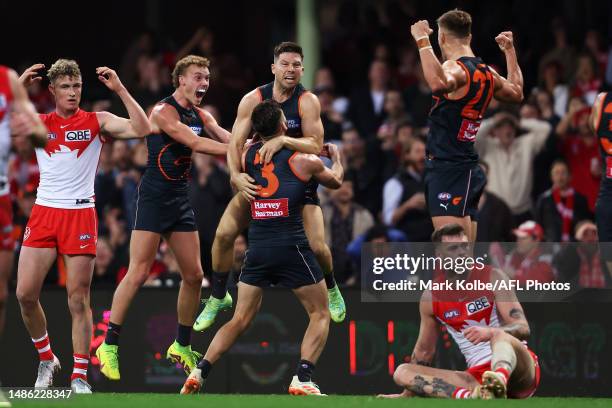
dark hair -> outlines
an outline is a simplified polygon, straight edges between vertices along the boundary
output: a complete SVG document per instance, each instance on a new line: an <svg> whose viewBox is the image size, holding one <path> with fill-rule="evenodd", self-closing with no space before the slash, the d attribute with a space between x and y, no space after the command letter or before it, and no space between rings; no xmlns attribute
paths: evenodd
<svg viewBox="0 0 612 408"><path fill-rule="evenodd" d="M550 167L551 172L553 168L557 165L564 165L569 173L571 174L571 170L569 164L566 160L561 158L558 158L554 160Z"/></svg>
<svg viewBox="0 0 612 408"><path fill-rule="evenodd" d="M448 31L455 36L459 38L467 38L471 33L472 18L471 18L470 14L462 10L454 9L442 14L437 20L438 25Z"/></svg>
<svg viewBox="0 0 612 408"><path fill-rule="evenodd" d="M285 53L295 53L299 54L303 61L304 57L302 47L296 43L292 42L283 42L279 44L274 48L274 60L276 61L280 55L280 54Z"/></svg>
<svg viewBox="0 0 612 408"><path fill-rule="evenodd" d="M268 138L276 134L278 130L280 119L282 114L282 110L280 106L276 101L269 99L258 104L254 109L251 115L252 128L263 138Z"/></svg>
<svg viewBox="0 0 612 408"><path fill-rule="evenodd" d="M437 242L442 242L443 236L454 236L458 235L465 234L465 231L462 226L456 223L450 223L452 224L447 224L434 231L431 237L432 242L436 243Z"/></svg>
<svg viewBox="0 0 612 408"><path fill-rule="evenodd" d="M375 224L366 232L365 239L366 242L370 242L375 239L385 237L386 241L390 241L388 230L389 230L387 226L383 224Z"/></svg>

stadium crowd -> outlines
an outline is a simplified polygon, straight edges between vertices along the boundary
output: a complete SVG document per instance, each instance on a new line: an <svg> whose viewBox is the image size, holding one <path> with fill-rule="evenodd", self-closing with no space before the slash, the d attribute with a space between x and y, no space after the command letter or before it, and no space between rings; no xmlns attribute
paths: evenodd
<svg viewBox="0 0 612 408"><path fill-rule="evenodd" d="M425 139L431 96L406 24L410 12L400 10L392 16L374 10L365 24L351 24L351 13L337 12L338 17L320 22L323 51L322 67L316 71L313 91L320 99L326 141L340 145L345 161L346 178L340 190L321 192L326 225L326 238L332 251L337 282L347 286L359 284L359 248L364 241L427 241L433 231L424 196ZM612 47L608 50L600 30L586 30L570 39L563 19L557 18L549 25L551 41L545 53L539 53L517 34L519 59L526 79L525 99L521 106L503 106L493 100L477 136L476 147L488 177L487 189L480 202L478 240L484 242L530 240L507 261L516 263L518 273L548 279L564 273L553 266L537 266L541 255L533 250L538 241L591 243L598 241L593 215L601 174L601 161L595 136L586 124L597 93L612 87ZM216 52L215 33L202 26L184 45L167 49L149 33L143 33L127 46L118 71L121 79L148 114L156 102L172 92L170 73L175 61L191 52L211 58L212 80L205 107L223 127L230 130L240 95L267 81L242 68L235 55ZM100 221L94 287L114 287L127 272L130 229L134 219L134 195L147 163L146 142L116 140L103 146L96 179L96 208ZM210 251L218 219L233 195L225 165L225 158L194 154L191 193L198 223L204 272L210 272ZM15 143L11 159L11 189L15 207L15 236L20 238L34 202L39 174L32 146ZM563 253L564 265L574 261L582 287L601 287L609 284L610 276L599 263L599 257L577 245L574 253ZM161 244L147 286L175 286L179 280L177 263L167 245ZM49 112L55 107L44 82L30 88L30 96L39 112ZM96 95L82 105L89 110L118 110L119 101ZM236 241L234 269L238 272L247 245L243 235ZM64 284L61 262L46 280L50 284ZM530 268L536 272L520 271L529 256L535 260ZM353 64L367 69L352 69Z"/></svg>

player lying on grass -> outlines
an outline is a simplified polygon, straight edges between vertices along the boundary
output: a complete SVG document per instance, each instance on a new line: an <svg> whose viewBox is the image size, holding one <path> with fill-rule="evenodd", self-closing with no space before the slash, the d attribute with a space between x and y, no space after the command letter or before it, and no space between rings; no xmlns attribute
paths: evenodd
<svg viewBox="0 0 612 408"><path fill-rule="evenodd" d="M259 184L259 197L251 201L251 218L248 236L249 247L239 279L237 305L232 319L217 331L204 357L190 374L181 391L182 394L191 394L199 391L208 376L213 364L229 349L250 324L260 308L264 286L277 285L291 289L301 302L309 316L309 323L301 347L301 358L296 373L289 387L289 393L293 395L321 395L319 388L312 380L312 373L326 342L330 319L327 290L322 271L310 246L304 230L302 211L310 181L314 180L330 188L339 188L343 178L343 170L338 149L333 144L328 147L333 164L331 169L325 167L322 161L315 155L302 153L284 148L274 155L269 163L264 163L258 151L264 143L260 141L249 146L242 157L243 170ZM266 100L255 107L251 116L252 126L264 142L287 132L287 123L281 107L276 101Z"/></svg>
<svg viewBox="0 0 612 408"><path fill-rule="evenodd" d="M501 398L527 398L534 394L539 383L540 373L537 356L529 349L524 341L529 336L530 330L521 305L512 290L492 291L438 291L424 291L419 305L421 318L419 335L410 362L399 366L393 376L395 383L405 389L401 394L380 395L389 398L419 396L457 399L472 398L486 399ZM459 224L448 224L436 230L432 235L437 257L455 259L467 257L470 251L467 235ZM438 323L443 323L466 359L468 369L464 371L445 370L431 367L438 336ZM446 276L439 279L451 281L455 279L476 280L487 282L506 279L502 272L485 265L482 269L472 269L467 276L448 270L444 271Z"/></svg>

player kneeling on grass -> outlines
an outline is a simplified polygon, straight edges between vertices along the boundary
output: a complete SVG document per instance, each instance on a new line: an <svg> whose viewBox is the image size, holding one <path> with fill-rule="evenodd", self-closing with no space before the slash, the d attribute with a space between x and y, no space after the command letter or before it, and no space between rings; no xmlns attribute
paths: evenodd
<svg viewBox="0 0 612 408"><path fill-rule="evenodd" d="M399 366L393 376L395 382L405 390L400 394L380 395L389 398L419 396L460 399L469 398L487 399L500 398L526 398L532 396L539 384L540 372L537 356L529 349L524 341L529 335L529 325L513 290L485 291L449 290L433 290L423 292L419 307L421 318L419 335L410 362ZM433 360L438 332L438 322L442 323L451 335L466 359L468 367L467 371L455 371L429 367ZM455 259L468 257L470 250L467 236L460 224L448 224L435 231L432 236L438 257ZM507 279L502 272L485 265L462 274L446 269L440 280L450 282L456 279L486 282Z"/></svg>
<svg viewBox="0 0 612 408"><path fill-rule="evenodd" d="M213 364L232 346L240 334L246 330L260 308L264 286L277 285L291 289L301 302L309 316L309 324L302 343L301 356L297 371L289 387L289 393L293 395L322 395L318 387L311 379L314 367L324 347L328 334L330 318L327 291L322 272L310 247L304 231L302 212L309 181L314 179L328 188L339 188L343 178L343 170L337 146L332 145L328 147L333 164L331 169L325 167L322 161L315 155L301 153L284 148L277 153L268 164L262 163L259 151L264 142L258 141L250 145L242 157L243 170L260 185L259 197L251 202L251 218L248 237L249 248L239 280L237 305L232 319L217 332L203 358L189 376L181 390L181 394L191 394L199 391L209 374ZM280 105L271 99L256 105L251 116L252 125L258 136L265 141L284 134L287 129L287 123Z"/></svg>

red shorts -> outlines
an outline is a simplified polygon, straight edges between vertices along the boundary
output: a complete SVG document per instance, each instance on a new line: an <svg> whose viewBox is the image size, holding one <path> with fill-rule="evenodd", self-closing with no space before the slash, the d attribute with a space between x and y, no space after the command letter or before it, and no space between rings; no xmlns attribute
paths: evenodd
<svg viewBox="0 0 612 408"><path fill-rule="evenodd" d="M24 232L23 246L37 248L57 248L59 254L70 255L96 255L97 231L98 220L95 208L65 209L48 207L34 204L30 218Z"/></svg>
<svg viewBox="0 0 612 408"><path fill-rule="evenodd" d="M0 197L0 250L8 250L13 251L15 248L15 241L13 235L13 218L12 203L9 194Z"/></svg>
<svg viewBox="0 0 612 408"><path fill-rule="evenodd" d="M531 397L535 392L538 386L540 381L541 373L537 355L530 349L528 347L527 349L531 356L534 363L535 371L535 379L533 385L527 390L523 391L519 393L512 393L512 390L509 390L508 398L521 399ZM491 371L491 361L475 366L469 368L465 371L473 376L481 385L482 383L482 376L485 371Z"/></svg>

